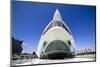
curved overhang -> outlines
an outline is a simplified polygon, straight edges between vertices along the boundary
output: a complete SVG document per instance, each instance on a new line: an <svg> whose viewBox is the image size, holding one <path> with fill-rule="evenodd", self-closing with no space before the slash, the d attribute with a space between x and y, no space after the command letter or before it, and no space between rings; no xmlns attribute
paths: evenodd
<svg viewBox="0 0 100 67"><path fill-rule="evenodd" d="M54 24L56 22L57 23L58 20L65 27L66 30L69 31L69 33L71 34L71 32L67 25L65 23L62 19L59 11L58 11L58 9L55 12L54 16L53 16L53 18L46 27L43 32L42 35L44 35L47 32L47 30L51 26L51 27L54 27ZM52 26L51 25L52 25Z"/></svg>

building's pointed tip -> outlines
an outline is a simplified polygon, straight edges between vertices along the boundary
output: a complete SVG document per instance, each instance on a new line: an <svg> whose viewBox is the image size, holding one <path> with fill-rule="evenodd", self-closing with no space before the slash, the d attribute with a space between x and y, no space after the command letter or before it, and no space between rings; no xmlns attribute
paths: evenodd
<svg viewBox="0 0 100 67"><path fill-rule="evenodd" d="M60 13L58 9L55 10L57 11L55 11L53 19L56 20L61 20L62 19Z"/></svg>
<svg viewBox="0 0 100 67"><path fill-rule="evenodd" d="M59 14L59 10L57 9L56 8L55 14Z"/></svg>

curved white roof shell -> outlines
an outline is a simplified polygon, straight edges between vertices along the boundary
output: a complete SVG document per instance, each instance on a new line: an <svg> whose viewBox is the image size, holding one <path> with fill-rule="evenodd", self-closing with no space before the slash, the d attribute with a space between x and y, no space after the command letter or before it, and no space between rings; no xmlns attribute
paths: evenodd
<svg viewBox="0 0 100 67"><path fill-rule="evenodd" d="M37 51L38 56L40 56L41 52L45 52L46 48L49 44L51 42L55 40L60 40L66 43L67 45L68 43L68 41L70 41L72 45L71 44L71 48L69 45L66 46L70 47L71 51L74 52L75 52L75 43L72 35L71 32L68 27L64 22L62 19L62 18L59 11L57 10L59 9L57 9L54 14L53 18L50 22L46 27L43 32L40 39Z"/></svg>

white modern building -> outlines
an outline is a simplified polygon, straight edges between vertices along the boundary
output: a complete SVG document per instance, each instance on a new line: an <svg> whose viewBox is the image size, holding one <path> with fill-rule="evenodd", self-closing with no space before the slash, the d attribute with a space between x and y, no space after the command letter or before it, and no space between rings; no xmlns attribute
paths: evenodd
<svg viewBox="0 0 100 67"><path fill-rule="evenodd" d="M71 32L68 27L64 22L58 10L58 8L55 12L55 13L52 20L50 22L44 30L41 36L38 47L37 52L38 57L42 59L57 59L70 58L75 56L75 43Z"/></svg>

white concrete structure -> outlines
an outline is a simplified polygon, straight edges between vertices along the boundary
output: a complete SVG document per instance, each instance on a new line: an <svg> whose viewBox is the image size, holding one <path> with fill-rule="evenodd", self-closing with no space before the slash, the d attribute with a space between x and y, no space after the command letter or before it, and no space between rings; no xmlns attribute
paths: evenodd
<svg viewBox="0 0 100 67"><path fill-rule="evenodd" d="M68 27L64 22L61 17L60 13L59 13L58 9L57 9L52 20L51 21L47 26L43 32L41 36L40 41L38 46L38 50L37 51L38 57L43 58L54 58L52 59L59 58L57 59L61 58L64 58L71 57L75 55L75 45L74 40L72 36L71 32Z"/></svg>

